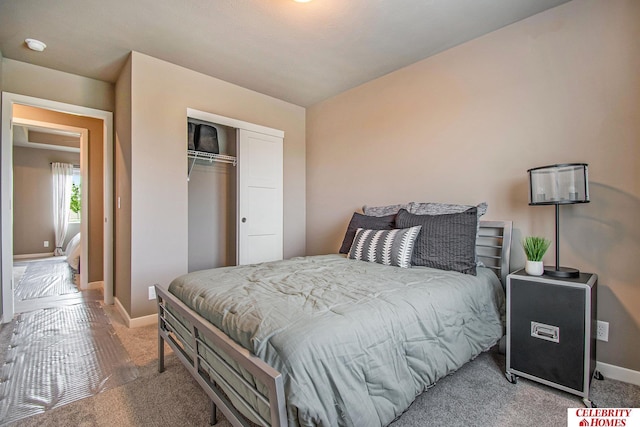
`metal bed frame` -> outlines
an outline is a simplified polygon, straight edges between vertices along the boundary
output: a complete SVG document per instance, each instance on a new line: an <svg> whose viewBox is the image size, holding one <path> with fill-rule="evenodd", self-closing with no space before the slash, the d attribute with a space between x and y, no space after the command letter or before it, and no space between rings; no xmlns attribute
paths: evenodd
<svg viewBox="0 0 640 427"><path fill-rule="evenodd" d="M166 342L212 401L210 424L214 425L217 421L218 407L233 426L251 426L250 422L257 422L258 426L288 426L283 379L282 374L241 346L166 290L156 285L158 312L158 372L164 372L164 343ZM481 221L476 244L478 258L489 268L493 269L501 280L504 288L509 270L512 225L512 221ZM268 407L270 414L268 419L260 415L259 411L227 380L230 375L236 379L259 401ZM205 357L205 353L210 355L217 361L215 369ZM250 373L256 382L264 386L260 387L246 379L246 372ZM228 396L232 396L239 405L235 407ZM237 366L229 363L228 359L232 360ZM208 340L215 349L208 345Z"/></svg>

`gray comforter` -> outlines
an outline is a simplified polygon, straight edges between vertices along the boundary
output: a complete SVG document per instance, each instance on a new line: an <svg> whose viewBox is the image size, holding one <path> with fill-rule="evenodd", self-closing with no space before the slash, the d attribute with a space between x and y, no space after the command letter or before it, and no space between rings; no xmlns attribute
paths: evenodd
<svg viewBox="0 0 640 427"><path fill-rule="evenodd" d="M324 255L246 266L222 268L191 273L175 280L168 290L240 344L281 372L284 379L289 425L320 426L365 426L386 425L402 414L422 391L496 343L503 334L504 291L495 273L480 267L476 276L421 267L406 269L347 259L340 255Z"/></svg>

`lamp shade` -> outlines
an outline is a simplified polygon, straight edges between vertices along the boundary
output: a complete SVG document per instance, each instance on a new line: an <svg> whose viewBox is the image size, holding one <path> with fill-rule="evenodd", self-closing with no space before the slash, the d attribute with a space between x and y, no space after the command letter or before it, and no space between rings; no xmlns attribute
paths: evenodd
<svg viewBox="0 0 640 427"><path fill-rule="evenodd" d="M572 163L568 164L559 164L534 168L528 170L529 176L529 205L553 205L564 204L585 203L589 203L588 178L588 165L584 163Z"/></svg>

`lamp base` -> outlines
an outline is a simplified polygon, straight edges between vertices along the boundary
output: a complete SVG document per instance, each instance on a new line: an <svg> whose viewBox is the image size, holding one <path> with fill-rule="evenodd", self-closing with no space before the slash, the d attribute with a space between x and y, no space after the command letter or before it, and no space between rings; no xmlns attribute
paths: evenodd
<svg viewBox="0 0 640 427"><path fill-rule="evenodd" d="M578 278L580 274L579 270L573 268L563 267L558 267L550 266L544 268L544 274L551 277L566 278Z"/></svg>

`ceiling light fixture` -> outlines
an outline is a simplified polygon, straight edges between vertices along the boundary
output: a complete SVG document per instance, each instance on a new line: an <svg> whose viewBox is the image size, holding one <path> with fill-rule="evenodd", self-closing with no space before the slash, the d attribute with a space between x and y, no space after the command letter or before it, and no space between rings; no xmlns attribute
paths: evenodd
<svg viewBox="0 0 640 427"><path fill-rule="evenodd" d="M46 48L46 44L41 41L34 39L29 38L25 39L25 41L29 49L39 52L41 52Z"/></svg>
<svg viewBox="0 0 640 427"><path fill-rule="evenodd" d="M310 0L294 0L295 2L302 3L306 3L312 1Z"/></svg>

